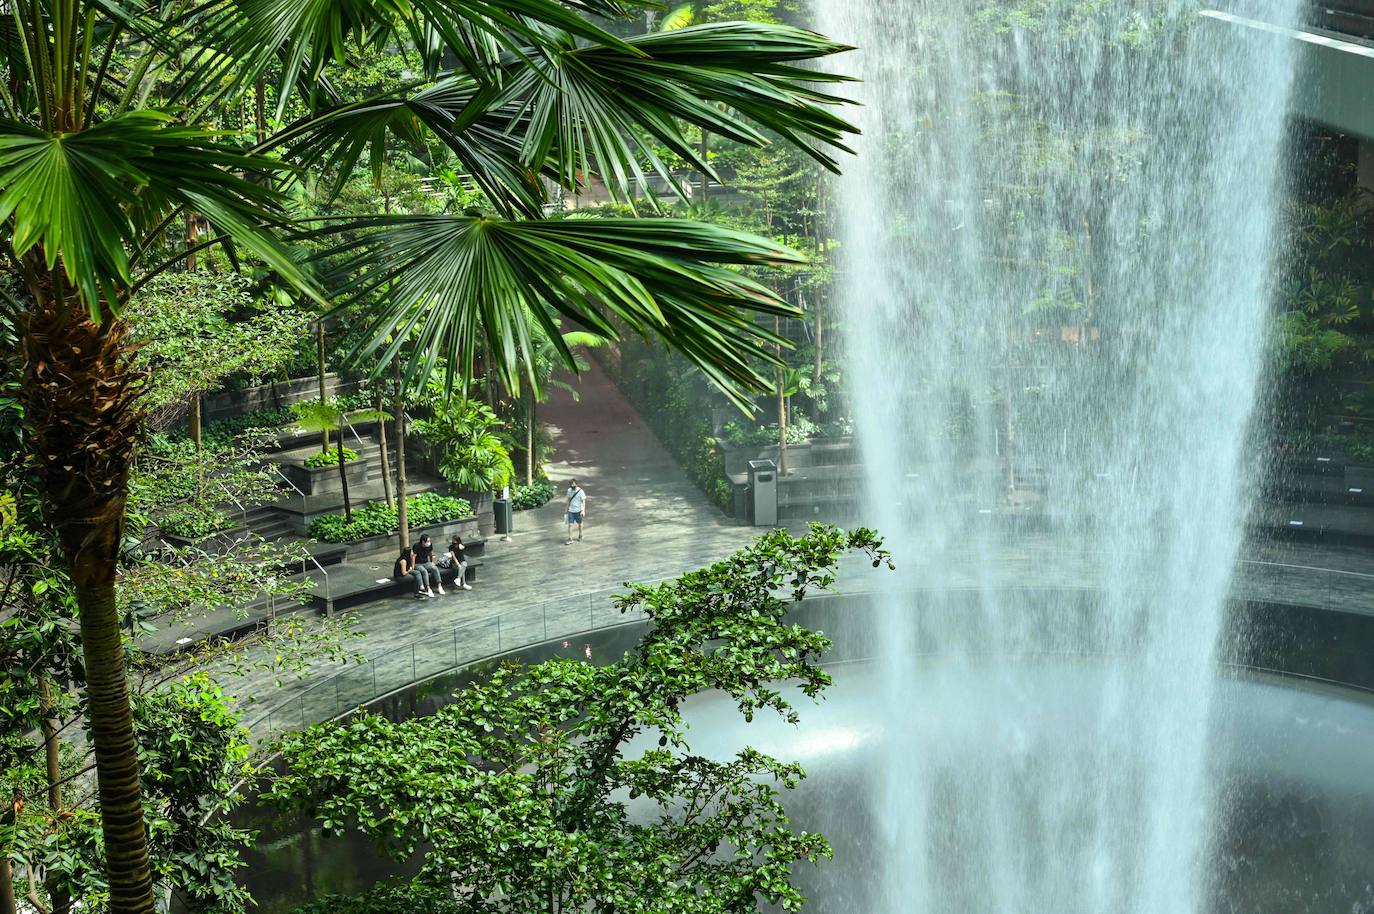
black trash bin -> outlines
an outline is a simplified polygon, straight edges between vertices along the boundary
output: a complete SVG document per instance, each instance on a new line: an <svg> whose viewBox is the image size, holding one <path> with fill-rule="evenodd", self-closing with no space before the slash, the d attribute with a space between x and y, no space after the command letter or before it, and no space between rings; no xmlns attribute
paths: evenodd
<svg viewBox="0 0 1374 914"><path fill-rule="evenodd" d="M493 501L495 520L495 533L502 535L508 535L513 532L513 506L511 500L498 498Z"/></svg>

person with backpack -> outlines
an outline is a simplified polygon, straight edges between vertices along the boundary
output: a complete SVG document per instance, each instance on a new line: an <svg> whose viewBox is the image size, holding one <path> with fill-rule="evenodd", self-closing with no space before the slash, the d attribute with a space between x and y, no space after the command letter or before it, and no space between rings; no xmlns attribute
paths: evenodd
<svg viewBox="0 0 1374 914"><path fill-rule="evenodd" d="M568 533L565 545L573 544L572 529L575 524L577 528L577 541L581 542L583 538L583 525L586 514L585 508L587 497L585 491L579 485L576 479L572 479L567 492L567 502L566 517Z"/></svg>

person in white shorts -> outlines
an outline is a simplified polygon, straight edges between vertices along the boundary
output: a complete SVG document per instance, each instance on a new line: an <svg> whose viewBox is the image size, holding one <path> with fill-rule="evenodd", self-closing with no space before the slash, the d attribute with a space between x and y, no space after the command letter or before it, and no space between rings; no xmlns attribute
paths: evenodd
<svg viewBox="0 0 1374 914"><path fill-rule="evenodd" d="M572 533L573 525L577 526L577 541L583 541L583 525L586 514L585 508L587 497L585 492L579 485L576 479L573 479L567 491L567 502L566 519L568 531L568 537L564 545L569 545L573 543Z"/></svg>

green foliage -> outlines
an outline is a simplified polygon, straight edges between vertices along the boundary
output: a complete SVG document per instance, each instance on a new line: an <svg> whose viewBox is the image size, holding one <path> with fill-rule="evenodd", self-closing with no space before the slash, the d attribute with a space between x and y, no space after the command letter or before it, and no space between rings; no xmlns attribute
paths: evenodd
<svg viewBox="0 0 1374 914"><path fill-rule="evenodd" d="M508 450L496 430L501 424L489 407L472 401L465 402L445 396L442 389L431 389L431 418L418 420L414 424L414 430L437 450L439 470L446 480L464 490L475 492L491 492L504 486L514 477L514 467Z"/></svg>
<svg viewBox="0 0 1374 914"><path fill-rule="evenodd" d="M326 515L315 518L310 525L310 535L321 542L343 543L378 535L394 533L398 530L398 518L395 508L388 507L385 502L371 502L354 510L352 523L347 523L342 515ZM423 493L407 499L408 522L413 528L472 516L472 506L467 500L431 493Z"/></svg>
<svg viewBox="0 0 1374 914"><path fill-rule="evenodd" d="M217 508L210 505L187 503L173 508L158 522L163 533L193 541L201 539L234 526L234 521Z"/></svg>
<svg viewBox="0 0 1374 914"><path fill-rule="evenodd" d="M417 879L413 880L387 880L356 896L329 895L296 908L291 914L404 914L468 914L472 909L456 900L447 888Z"/></svg>
<svg viewBox="0 0 1374 914"><path fill-rule="evenodd" d="M247 891L235 882L235 871L244 865L238 855L251 835L230 825L223 816L240 801L235 786L248 772L248 732L239 725L231 699L203 673L196 673L139 698L134 708L153 859L159 882L174 887L190 909L205 914L235 914L244 910L249 900Z"/></svg>
<svg viewBox="0 0 1374 914"><path fill-rule="evenodd" d="M1351 337L1342 332L1323 325L1319 319L1302 311L1288 311L1278 316L1278 331L1282 346L1283 366L1287 371L1303 375L1311 375L1331 369L1336 363L1339 356L1353 348L1355 343Z"/></svg>
<svg viewBox="0 0 1374 914"><path fill-rule="evenodd" d="M565 912L688 911L698 914L747 914L769 905L795 912L806 900L792 882L795 866L831 855L824 836L793 829L779 797L805 777L801 767L744 747L730 760L707 759L692 752L681 708L690 697L714 688L731 698L746 721L765 711L795 723L800 717L782 689L785 682L815 700L831 681L819 661L832 642L823 634L792 622L788 612L810 593L833 585L838 559L855 550L876 565L891 564L874 534L815 525L801 538L776 530L727 560L662 585L633 586L617 604L646 613L652 623L636 647L604 667L562 658L531 666L503 665L487 681L468 687L435 715L396 722L368 713L313 728L283 744L284 768L266 795L284 808L309 813L330 833L356 827L401 860L421 855L420 881L446 889L464 910Z"/></svg>
<svg viewBox="0 0 1374 914"><path fill-rule="evenodd" d="M126 314L141 345L138 356L139 364L153 373L146 405L152 408L185 401L192 394L215 389L230 377L240 376L250 384L272 375L292 358L296 344L309 318L308 312L276 299L262 300L249 280L236 273L193 271L160 274L147 283L129 304Z"/></svg>
<svg viewBox="0 0 1374 914"><path fill-rule="evenodd" d="M555 485L547 479L536 479L532 485L517 484L512 489L511 498L514 510L527 510L540 507L549 502L558 493Z"/></svg>
<svg viewBox="0 0 1374 914"><path fill-rule="evenodd" d="M337 467L339 463L339 456L338 449L332 448L327 452L314 453L304 461L306 467L313 469L325 467ZM343 453L343 462L348 463L358 459L358 453L345 445L342 449Z"/></svg>

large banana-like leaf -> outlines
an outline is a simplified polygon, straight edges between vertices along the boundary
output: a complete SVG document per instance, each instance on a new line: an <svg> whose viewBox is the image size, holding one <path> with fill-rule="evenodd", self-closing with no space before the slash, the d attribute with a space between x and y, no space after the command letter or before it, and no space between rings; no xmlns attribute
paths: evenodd
<svg viewBox="0 0 1374 914"><path fill-rule="evenodd" d="M168 112L141 110L120 115L80 131L54 135L20 122L0 120L0 226L12 218L12 247L19 256L39 246L50 271L60 263L95 316L102 304L115 309L132 284L130 251L140 249L144 234L174 207L188 206L208 219L218 233L243 245L291 282L309 291L315 287L271 229L280 218L279 196L264 182L286 167L279 162L220 144L214 132L176 124Z"/></svg>
<svg viewBox="0 0 1374 914"><path fill-rule="evenodd" d="M698 170L711 175L713 169L683 135L680 125L684 121L744 144L766 145L765 129L802 148L825 167L838 171L838 164L826 147L849 151L842 141L857 129L831 109L845 100L817 90L816 84L846 81L846 77L798 65L850 49L813 32L781 25L733 22L701 25L629 39L632 51L605 45L579 45L573 35L552 36L509 61L503 104L517 104L529 114L523 137L524 161L542 166L551 156L565 185L589 170L600 174L613 191L628 194L631 180L641 178L640 161L648 161L660 174L668 175L654 154L649 138L663 144Z"/></svg>
<svg viewBox="0 0 1374 914"><path fill-rule="evenodd" d="M425 377L443 357L462 380L470 377L475 354L484 343L506 383L515 386L533 363L539 329L553 339L560 333L551 315L559 314L603 338L617 337L616 319L638 333L657 336L689 358L738 403L746 403L746 391L762 389L768 382L754 369L759 360L772 361L775 337L754 321L758 313L794 316L797 312L768 289L729 266L797 264L800 256L767 240L712 225L667 219L616 219L508 220L478 215L386 217L326 223L311 236L343 235L331 251L338 295L367 321L363 341L353 355L359 362L381 352L374 364L386 365L410 339L421 356L408 365L411 377Z"/></svg>

